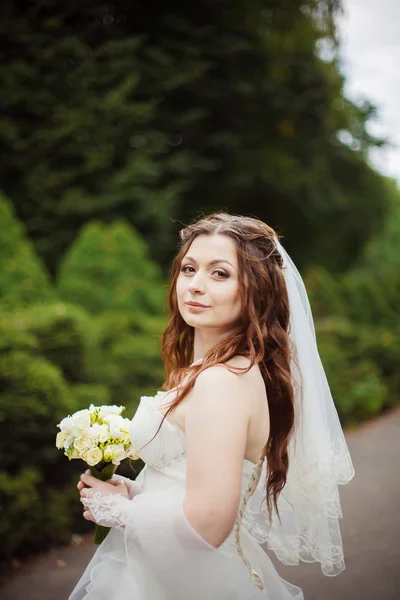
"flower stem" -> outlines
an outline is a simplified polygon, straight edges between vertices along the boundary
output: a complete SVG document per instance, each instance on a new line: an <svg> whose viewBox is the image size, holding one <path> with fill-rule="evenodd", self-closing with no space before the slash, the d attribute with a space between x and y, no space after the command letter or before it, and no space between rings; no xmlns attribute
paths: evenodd
<svg viewBox="0 0 400 600"><path fill-rule="evenodd" d="M99 525L95 524L95 529L94 544L99 545L104 541L108 534L111 528L106 527Z"/></svg>
<svg viewBox="0 0 400 600"><path fill-rule="evenodd" d="M111 463L101 463L97 465L89 467L92 475L96 478L102 481L106 481L112 478L116 470L117 466ZM110 530L110 528L95 524L95 534L94 541L96 545L101 544L107 536Z"/></svg>

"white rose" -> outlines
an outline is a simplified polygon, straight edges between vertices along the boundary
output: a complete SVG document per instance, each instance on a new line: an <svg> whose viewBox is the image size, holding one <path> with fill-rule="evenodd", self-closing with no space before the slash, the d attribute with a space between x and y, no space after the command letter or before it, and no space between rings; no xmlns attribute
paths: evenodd
<svg viewBox="0 0 400 600"><path fill-rule="evenodd" d="M123 423L121 426L121 431L123 432L129 436L130 432L131 422L131 420L127 418L122 418L123 422Z"/></svg>
<svg viewBox="0 0 400 600"><path fill-rule="evenodd" d="M130 431L131 421L128 419L124 418L123 420L124 422L122 426L121 427L121 437L129 441L130 444Z"/></svg>
<svg viewBox="0 0 400 600"><path fill-rule="evenodd" d="M110 436L110 433L109 428L107 424L103 424L98 426L98 434L100 443L106 443Z"/></svg>
<svg viewBox="0 0 400 600"><path fill-rule="evenodd" d="M83 455L89 450L94 447L94 445L92 441L89 437L85 436L84 436L77 438L74 442L74 448Z"/></svg>
<svg viewBox="0 0 400 600"><path fill-rule="evenodd" d="M69 433L73 426L71 417L66 417L59 423L58 427L60 428L61 432L63 432L67 434Z"/></svg>
<svg viewBox="0 0 400 600"><path fill-rule="evenodd" d="M129 432L120 436L119 441L120 439L120 443L124 444L126 446L131 446L131 440Z"/></svg>
<svg viewBox="0 0 400 600"><path fill-rule="evenodd" d="M104 460L107 462L111 462L117 466L125 457L126 453L123 445L121 444L108 444L104 449Z"/></svg>
<svg viewBox="0 0 400 600"><path fill-rule="evenodd" d="M72 459L81 459L82 457L81 453L75 448L75 443L72 448L71 460Z"/></svg>
<svg viewBox="0 0 400 600"><path fill-rule="evenodd" d="M93 447L86 452L83 458L87 462L89 466L94 466L101 462L103 459L103 454L100 448L96 447Z"/></svg>
<svg viewBox="0 0 400 600"><path fill-rule="evenodd" d="M124 408L123 406L111 405L107 405L105 406L101 406L99 409L99 418L102 419L107 416L111 414L120 415Z"/></svg>
<svg viewBox="0 0 400 600"><path fill-rule="evenodd" d="M89 410L86 409L75 412L71 417L74 429L83 430L85 430L90 427L91 421L90 414Z"/></svg>
<svg viewBox="0 0 400 600"><path fill-rule="evenodd" d="M110 437L117 438L121 436L121 433L125 433L126 429L125 419L118 415L111 414L106 416L103 420L109 427Z"/></svg>
<svg viewBox="0 0 400 600"><path fill-rule="evenodd" d="M57 434L56 439L56 447L59 449L63 448L64 446L65 441L67 437L67 435L65 432L61 431Z"/></svg>
<svg viewBox="0 0 400 600"><path fill-rule="evenodd" d="M72 445L76 439L76 437L75 436L68 433L65 440L64 445L65 448L68 448Z"/></svg>
<svg viewBox="0 0 400 600"><path fill-rule="evenodd" d="M73 444L70 445L70 446L66 448L65 453L65 454L70 460L75 459L81 458L81 457L80 453L76 450Z"/></svg>
<svg viewBox="0 0 400 600"><path fill-rule="evenodd" d="M83 436L85 434L85 430L77 427L72 427L68 433L67 439L72 439L72 441L74 441L78 438Z"/></svg>
<svg viewBox="0 0 400 600"><path fill-rule="evenodd" d="M101 425L98 423L94 423L87 432L86 436L94 442L90 445L96 445L98 442L103 443L109 439L110 435L108 425L105 424Z"/></svg>

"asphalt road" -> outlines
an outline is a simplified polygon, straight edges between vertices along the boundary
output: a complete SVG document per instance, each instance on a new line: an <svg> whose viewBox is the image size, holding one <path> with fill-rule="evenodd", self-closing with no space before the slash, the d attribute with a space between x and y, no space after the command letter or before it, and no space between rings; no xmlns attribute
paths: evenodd
<svg viewBox="0 0 400 600"><path fill-rule="evenodd" d="M396 410L362 426L355 431L347 433L346 437L355 468L355 478L348 484L340 488L341 502L344 517L341 521L346 570L337 577L323 576L318 565L302 563L299 567L281 567L274 561L282 577L298 585L303 589L305 600L400 600L400 409Z"/></svg>
<svg viewBox="0 0 400 600"><path fill-rule="evenodd" d="M274 559L278 572L287 580L298 585L303 589L305 600L400 600L400 468L400 408L346 434L357 476L347 485L340 489L344 517L341 522L346 565L345 572L336 577L324 577L318 565L302 563L299 567L285 567ZM67 600L69 594L95 549L89 537L80 543L54 550L34 558L17 568L0 589L0 600Z"/></svg>

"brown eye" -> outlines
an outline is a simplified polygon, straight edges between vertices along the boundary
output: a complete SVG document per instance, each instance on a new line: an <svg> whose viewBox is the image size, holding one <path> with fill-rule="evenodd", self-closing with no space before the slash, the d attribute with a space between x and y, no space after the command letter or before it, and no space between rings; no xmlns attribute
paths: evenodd
<svg viewBox="0 0 400 600"><path fill-rule="evenodd" d="M186 273L190 273L194 271L194 268L189 265L185 265L181 268L181 272Z"/></svg>
<svg viewBox="0 0 400 600"><path fill-rule="evenodd" d="M227 279L229 276L230 275L225 272L220 270L217 270L213 272L217 274L218 274L218 278Z"/></svg>

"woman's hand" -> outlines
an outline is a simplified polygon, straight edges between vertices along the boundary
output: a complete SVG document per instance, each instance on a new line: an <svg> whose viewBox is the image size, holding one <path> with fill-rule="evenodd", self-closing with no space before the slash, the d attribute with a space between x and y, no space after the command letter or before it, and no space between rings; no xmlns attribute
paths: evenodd
<svg viewBox="0 0 400 600"><path fill-rule="evenodd" d="M80 492L81 500L80 500L83 504L83 499L91 499L95 493L99 493L103 496L118 495L123 497L129 500L130 498L128 487L123 480L116 478L108 481L104 481L99 480L90 474L90 471L87 471L81 475L80 480L77 487ZM83 517L88 520L96 522L92 514L88 508L84 507Z"/></svg>
<svg viewBox="0 0 400 600"><path fill-rule="evenodd" d="M120 475L114 475L108 482L114 485L116 485L119 481L123 481L128 489L129 497L132 500L137 494L141 493L141 484L136 482L136 481L124 476Z"/></svg>

